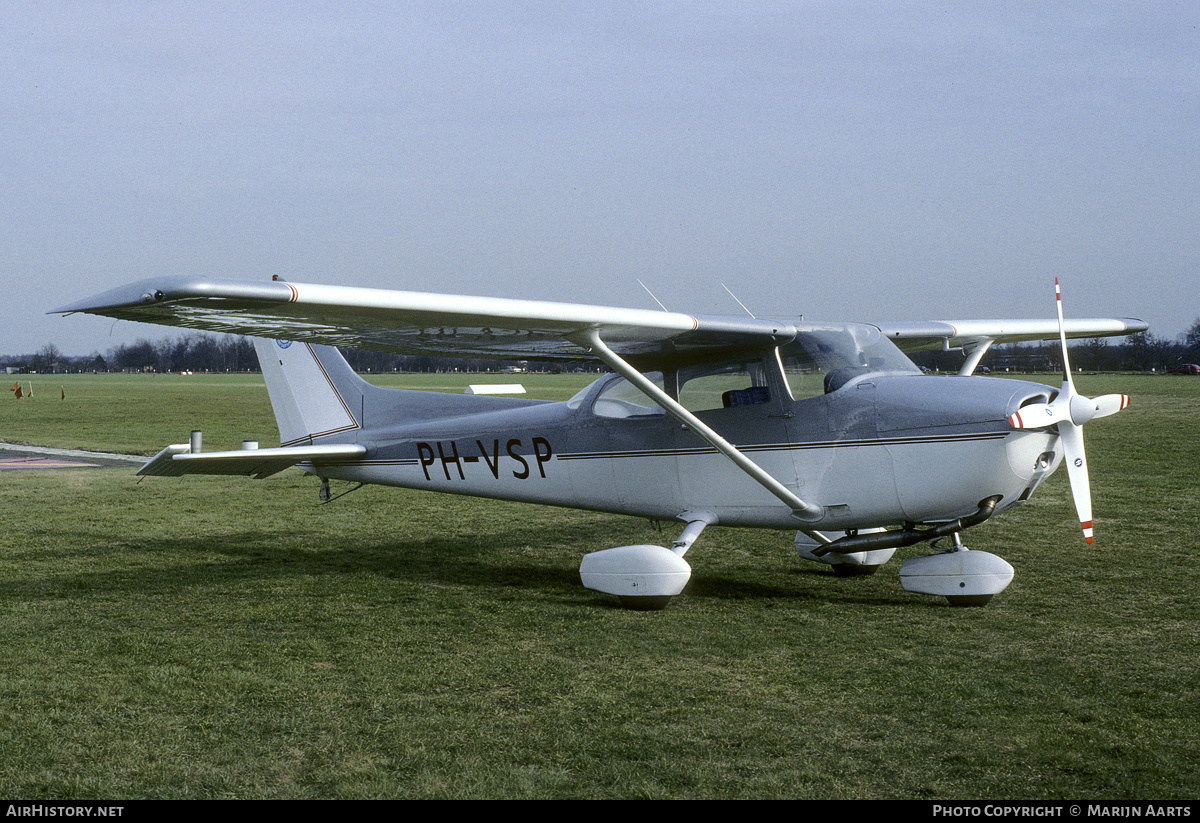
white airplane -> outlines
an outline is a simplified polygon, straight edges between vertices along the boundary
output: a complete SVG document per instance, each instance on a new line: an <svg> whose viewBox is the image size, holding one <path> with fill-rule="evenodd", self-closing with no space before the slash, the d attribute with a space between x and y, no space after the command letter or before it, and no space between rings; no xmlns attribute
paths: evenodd
<svg viewBox="0 0 1200 823"><path fill-rule="evenodd" d="M1137 319L1064 320L1059 297L1057 321L1016 320L885 324L813 323L290 283L166 277L134 283L55 310L253 336L280 432L280 447L203 453L199 440L167 447L137 472L141 475L237 474L263 478L295 465L321 480L321 500L331 500L329 480L379 484L612 512L684 524L671 547L635 544L586 554L579 569L585 587L617 596L628 608L660 609L684 589L692 570L682 557L709 524L795 530L799 556L831 565L841 575L874 573L899 547L948 540L932 554L904 560L899 573L905 590L946 597L956 605L983 605L1008 585L1014 569L992 553L965 550L959 533L1027 499L1065 456L1077 511L1088 543L1092 542L1092 513L1081 425L1127 406L1125 394L1089 399L1076 393L1067 360L1066 338L1132 334L1148 327ZM447 356L602 363L613 371L565 402L378 388L356 376L334 346ZM1057 338L1063 346L1064 376L1061 388L971 375L993 342ZM967 358L957 376L924 376L903 351L961 349Z"/></svg>

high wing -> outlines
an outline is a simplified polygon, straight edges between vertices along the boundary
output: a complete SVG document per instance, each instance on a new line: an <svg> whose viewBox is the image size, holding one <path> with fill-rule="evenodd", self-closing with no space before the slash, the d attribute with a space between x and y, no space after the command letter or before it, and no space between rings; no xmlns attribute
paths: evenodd
<svg viewBox="0 0 1200 823"><path fill-rule="evenodd" d="M956 349L984 343L1007 343L1040 340L1059 340L1059 329L1057 320L979 320L884 323L874 324L906 354L919 351ZM1113 319L1069 319L1064 322L1066 337L1071 338L1114 336L1134 334L1148 329L1148 323L1134 318L1117 318Z"/></svg>
<svg viewBox="0 0 1200 823"><path fill-rule="evenodd" d="M268 281L257 282L195 277L165 277L137 282L55 309L51 314L81 312L157 324L381 351L441 356L573 361L603 361L589 341L595 334L609 349L632 365L644 369L675 359L690 360L783 344L795 338L799 326L783 320L699 316L670 312L562 303ZM961 348L968 357L963 371L968 374L992 343L1055 339L1059 332L1054 320L964 320L874 324L904 352ZM1132 318L1068 320L1065 329L1068 338L1125 335L1146 330L1148 324Z"/></svg>
<svg viewBox="0 0 1200 823"><path fill-rule="evenodd" d="M962 350L965 360L959 371L961 375L971 375L992 344L1040 340L1060 339L1060 333L1069 338L1116 336L1132 334L1148 330L1148 323L1132 318L1076 319L1064 321L1061 329L1057 320L989 320L937 321L877 324L886 337L907 353L930 350Z"/></svg>
<svg viewBox="0 0 1200 823"><path fill-rule="evenodd" d="M579 335L596 332L610 348L634 364L778 345L795 338L794 324L749 318L700 317L678 313L560 303L294 283L277 280L261 282L167 276L131 284L55 309L52 313L82 312L149 323L372 350L445 356L597 361Z"/></svg>

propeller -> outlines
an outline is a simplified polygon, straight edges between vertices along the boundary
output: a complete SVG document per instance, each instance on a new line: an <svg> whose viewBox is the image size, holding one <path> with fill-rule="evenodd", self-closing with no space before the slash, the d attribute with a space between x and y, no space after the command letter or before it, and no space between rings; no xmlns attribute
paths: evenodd
<svg viewBox="0 0 1200 823"><path fill-rule="evenodd" d="M1068 355L1059 282L1056 277L1055 284L1059 334L1061 343L1064 372L1062 388L1049 403L1027 405L1009 417L1010 426L1015 429L1033 429L1055 427L1062 443L1072 494L1085 539L1089 545L1093 543L1092 508L1090 488L1082 426L1093 419L1111 415L1127 407L1131 401L1128 395L1118 394L1105 395L1092 399L1079 394L1073 383Z"/></svg>

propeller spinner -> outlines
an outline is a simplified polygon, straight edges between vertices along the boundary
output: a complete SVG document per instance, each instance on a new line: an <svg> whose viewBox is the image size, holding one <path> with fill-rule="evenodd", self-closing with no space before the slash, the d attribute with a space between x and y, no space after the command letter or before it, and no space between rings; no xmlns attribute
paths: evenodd
<svg viewBox="0 0 1200 823"><path fill-rule="evenodd" d="M1016 429L1031 429L1055 427L1063 444L1064 456L1073 497L1086 542L1093 544L1092 511L1090 487L1082 426L1093 419L1113 414L1127 407L1131 401L1128 395L1118 394L1105 395L1092 399L1079 394L1075 389L1071 375L1063 316L1060 285L1057 277L1055 283L1058 323L1064 371L1062 388L1049 403L1028 405L1009 417L1009 424Z"/></svg>

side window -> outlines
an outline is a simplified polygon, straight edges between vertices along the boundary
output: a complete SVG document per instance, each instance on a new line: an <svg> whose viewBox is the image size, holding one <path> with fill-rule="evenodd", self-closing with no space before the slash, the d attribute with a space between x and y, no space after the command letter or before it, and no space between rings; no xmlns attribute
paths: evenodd
<svg viewBox="0 0 1200 823"><path fill-rule="evenodd" d="M814 361L815 360L800 351L781 357L785 379L794 400L802 400L826 394L830 387L826 383L826 374L823 368Z"/></svg>
<svg viewBox="0 0 1200 823"><path fill-rule="evenodd" d="M766 369L761 359L739 362L707 365L680 369L678 373L679 393L679 402L690 411L694 412L743 406L765 404L772 400Z"/></svg>
<svg viewBox="0 0 1200 823"><path fill-rule="evenodd" d="M603 389L593 403L592 412L599 417L619 418L654 416L661 416L666 412L636 387L622 377L609 382ZM664 385L662 372L652 372L644 375L661 389Z"/></svg>

